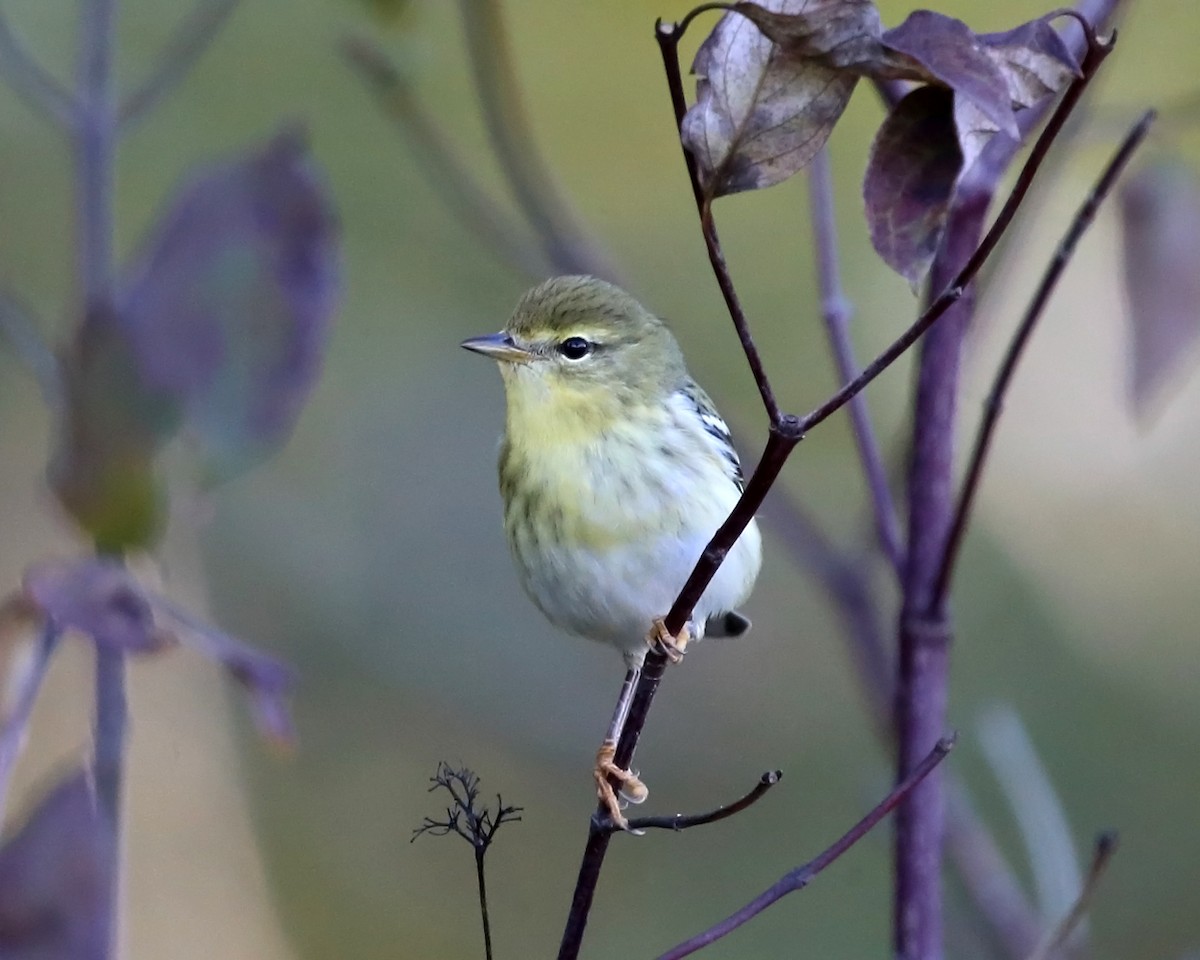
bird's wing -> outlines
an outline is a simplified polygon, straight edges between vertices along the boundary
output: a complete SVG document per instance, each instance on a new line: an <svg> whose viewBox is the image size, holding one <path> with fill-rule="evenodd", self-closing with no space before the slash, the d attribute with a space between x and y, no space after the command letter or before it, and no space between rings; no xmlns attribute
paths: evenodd
<svg viewBox="0 0 1200 960"><path fill-rule="evenodd" d="M694 381L688 378L681 389L682 395L695 409L706 433L715 441L713 445L719 452L727 467L727 473L740 491L744 490L744 477L738 456L733 444L728 426L718 412L706 392Z"/></svg>

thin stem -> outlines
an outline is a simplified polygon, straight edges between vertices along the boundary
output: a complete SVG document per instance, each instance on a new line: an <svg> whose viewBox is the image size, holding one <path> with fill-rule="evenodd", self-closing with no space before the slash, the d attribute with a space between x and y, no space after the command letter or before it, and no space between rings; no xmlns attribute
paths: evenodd
<svg viewBox="0 0 1200 960"><path fill-rule="evenodd" d="M680 138L680 142L695 202L710 263L769 418L772 425L780 422L781 412L731 279L712 216L711 205L702 188L695 159ZM687 108L678 56L678 42L686 27L682 25L667 25L659 21L654 30L665 69L677 132L681 130Z"/></svg>
<svg viewBox="0 0 1200 960"><path fill-rule="evenodd" d="M493 956L486 888L484 860L486 850L476 845L475 852L475 859L478 891L485 949L485 960L492 960Z"/></svg>
<svg viewBox="0 0 1200 960"><path fill-rule="evenodd" d="M808 169L810 207L818 282L822 305L822 313L838 376L842 382L851 381L858 371L849 332L851 306L843 291L840 272L832 177L828 146L824 146L815 156ZM878 539L884 555L898 576L903 573L902 534L895 504L888 484L887 473L874 431L864 395L858 394L848 403L848 411L855 440L870 496Z"/></svg>
<svg viewBox="0 0 1200 960"><path fill-rule="evenodd" d="M47 118L63 129L70 129L75 120L75 106L71 94L60 85L26 48L24 44L13 31L6 15L0 9L0 74L13 90L34 112Z"/></svg>
<svg viewBox="0 0 1200 960"><path fill-rule="evenodd" d="M185 20L176 30L166 44L155 67L143 82L121 103L118 114L118 124L122 133L131 129L152 112L176 89L193 68L237 7L239 0L196 0L195 4Z"/></svg>
<svg viewBox="0 0 1200 960"><path fill-rule="evenodd" d="M0 826L4 823L5 810L10 780L25 743L27 730L38 695L62 633L48 621L43 627L32 653L32 658L25 668L14 697L12 707L0 726Z"/></svg>
<svg viewBox="0 0 1200 960"><path fill-rule="evenodd" d="M125 661L123 653L101 644L96 645L96 698L94 768L97 795L106 814L115 827L119 824L121 799L123 790L123 761L127 724L127 711Z"/></svg>
<svg viewBox="0 0 1200 960"><path fill-rule="evenodd" d="M374 94L382 110L407 139L427 181L472 237L482 240L489 249L522 273L535 278L545 277L552 267L543 252L509 214L492 199L463 162L434 118L423 108L404 77L379 47L366 38L352 37L343 42L342 51L346 61Z"/></svg>
<svg viewBox="0 0 1200 960"><path fill-rule="evenodd" d="M934 590L934 605L942 605L949 592L962 543L1004 403L1018 364L1053 292L1071 259L1080 240L1092 224L1099 209L1136 151L1144 141L1156 116L1155 111L1147 111L1129 131L1078 210L1056 251L1008 347L984 406L984 414L975 442L947 540Z"/></svg>
<svg viewBox="0 0 1200 960"><path fill-rule="evenodd" d="M833 844L811 861L791 871L749 903L719 923L662 954L657 960L679 960L728 935L788 894L802 889L864 837L926 777L937 767L954 746L954 736L941 739L907 779L896 786L883 800Z"/></svg>
<svg viewBox="0 0 1200 960"><path fill-rule="evenodd" d="M1028 960L1049 960L1066 944L1072 933L1083 919L1111 859L1117 848L1118 838L1116 832L1104 832L1097 836L1094 844L1092 860L1077 899L1062 920L1052 929L1034 952L1029 956Z"/></svg>
<svg viewBox="0 0 1200 960"><path fill-rule="evenodd" d="M718 807L706 813L693 815L649 816L628 820L627 829L631 832L639 832L648 829L665 829L678 832L695 827L715 823L733 816L750 807L763 797L782 777L782 770L765 771L754 788L734 803ZM611 824L606 829L610 832L615 832L618 828Z"/></svg>
<svg viewBox="0 0 1200 960"><path fill-rule="evenodd" d="M615 279L618 273L607 254L591 241L559 189L548 165L535 146L531 126L523 108L506 27L499 6L500 0L460 0L460 8L475 84L493 151L524 215L543 242L545 255L556 271L564 273L586 273L608 279Z"/></svg>

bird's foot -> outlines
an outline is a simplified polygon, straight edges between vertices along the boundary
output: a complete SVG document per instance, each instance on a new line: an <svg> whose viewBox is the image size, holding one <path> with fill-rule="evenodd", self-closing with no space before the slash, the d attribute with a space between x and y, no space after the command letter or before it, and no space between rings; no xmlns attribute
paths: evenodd
<svg viewBox="0 0 1200 960"><path fill-rule="evenodd" d="M678 636L672 636L668 630L662 618L656 618L646 638L647 643L651 650L664 656L672 663L676 664L682 661L686 648L691 637L689 626L685 624Z"/></svg>
<svg viewBox="0 0 1200 960"><path fill-rule="evenodd" d="M597 752L594 776L597 787L597 797L607 810L614 826L622 830L629 831L629 825L621 810L621 800L636 804L644 802L648 795L648 788L633 772L620 768L614 761L616 746L615 741L605 740ZM610 777L619 781L620 799L609 781Z"/></svg>

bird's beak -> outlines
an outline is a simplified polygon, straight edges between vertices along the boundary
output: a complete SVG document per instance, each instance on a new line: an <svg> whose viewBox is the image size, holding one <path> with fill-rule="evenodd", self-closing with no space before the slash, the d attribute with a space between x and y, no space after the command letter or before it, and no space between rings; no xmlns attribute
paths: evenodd
<svg viewBox="0 0 1200 960"><path fill-rule="evenodd" d="M508 334L502 332L494 334L486 335L470 338L460 343L463 348L488 356L498 361L517 363L528 363L533 359L533 355L526 349L516 344Z"/></svg>

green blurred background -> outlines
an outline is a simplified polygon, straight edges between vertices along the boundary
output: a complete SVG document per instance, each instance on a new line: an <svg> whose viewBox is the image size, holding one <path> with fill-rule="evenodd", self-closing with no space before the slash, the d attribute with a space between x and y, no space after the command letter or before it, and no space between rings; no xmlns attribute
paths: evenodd
<svg viewBox="0 0 1200 960"><path fill-rule="evenodd" d="M136 668L128 939L131 956L481 957L471 853L460 841L408 838L443 802L425 791L438 760L467 763L525 817L502 832L488 862L497 957L549 956L557 945L593 801L588 769L623 672L613 651L558 636L519 592L501 532L493 463L502 410L499 377L456 343L499 327L528 280L509 271L440 205L389 122L336 52L348 30L371 34L397 57L472 169L507 203L477 112L455 3L418 0L393 24L349 0L246 0L185 85L123 145L119 174L119 249L130 252L188 166L259 143L287 120L303 120L342 213L345 297L323 379L289 447L266 467L211 494L192 493L182 467L164 573L173 590L211 599L213 615L230 630L286 657L299 668L300 750L283 761L265 754L241 719L231 740L224 718L239 707L202 665L149 662ZM1052 779L1082 855L1098 827L1118 827L1123 844L1091 914L1096 957L1180 957L1200 947L1200 701L1200 506L1200 379L1179 386L1155 423L1137 425L1125 409L1125 347L1114 205L1087 239L1016 382L959 580L952 720L963 736L951 762L1025 878L1024 838L981 747L981 719L998 703L1016 707ZM638 757L655 812L702 810L746 791L764 769L783 767L784 783L751 812L710 829L615 842L584 948L588 956L651 956L727 913L832 840L886 788L888 772L827 597L802 576L768 526L765 571L749 608L756 629L744 643L706 643L665 682ZM760 441L765 423L705 260L651 32L654 16L680 17L686 6L509 0L504 5L529 114L561 184L641 297L672 320L695 372L742 436ZM1132 1L1119 48L1097 85L1092 121L1051 171L988 291L970 348L962 422L973 425L1000 348L1057 237L1119 133L1142 107L1194 93L1200 10L1191 0ZM717 213L732 269L785 406L807 411L836 386L816 308L804 181L722 201ZM5 91L0 96L0 277L60 332L70 321L70 169L62 138ZM879 831L808 888L707 953L714 957L886 955L889 925L888 831ZM74 548L41 483L49 426L30 381L5 352L0 360L0 530L6 584L32 559ZM864 87L832 139L846 280L860 356L871 356L913 317L914 298L871 254L858 200L866 149L882 110ZM862 486L844 416L815 431L786 470L785 484L847 545L867 532ZM38 720L46 742L25 782L84 743L87 693L83 661L61 665ZM129 85L145 73L180 15L179 4L123 3L119 76ZM10 19L59 76L69 77L75 4L8 0ZM909 369L901 363L868 393L880 434L899 476ZM1045 11L1032 0L953 0L938 6L982 31L1004 29ZM951 954L980 956L970 910L951 880ZM1167 123L1148 152L1176 151L1200 165L1200 137ZM885 23L898 24L909 8L882 1ZM894 596L881 588L884 621L894 618Z"/></svg>

